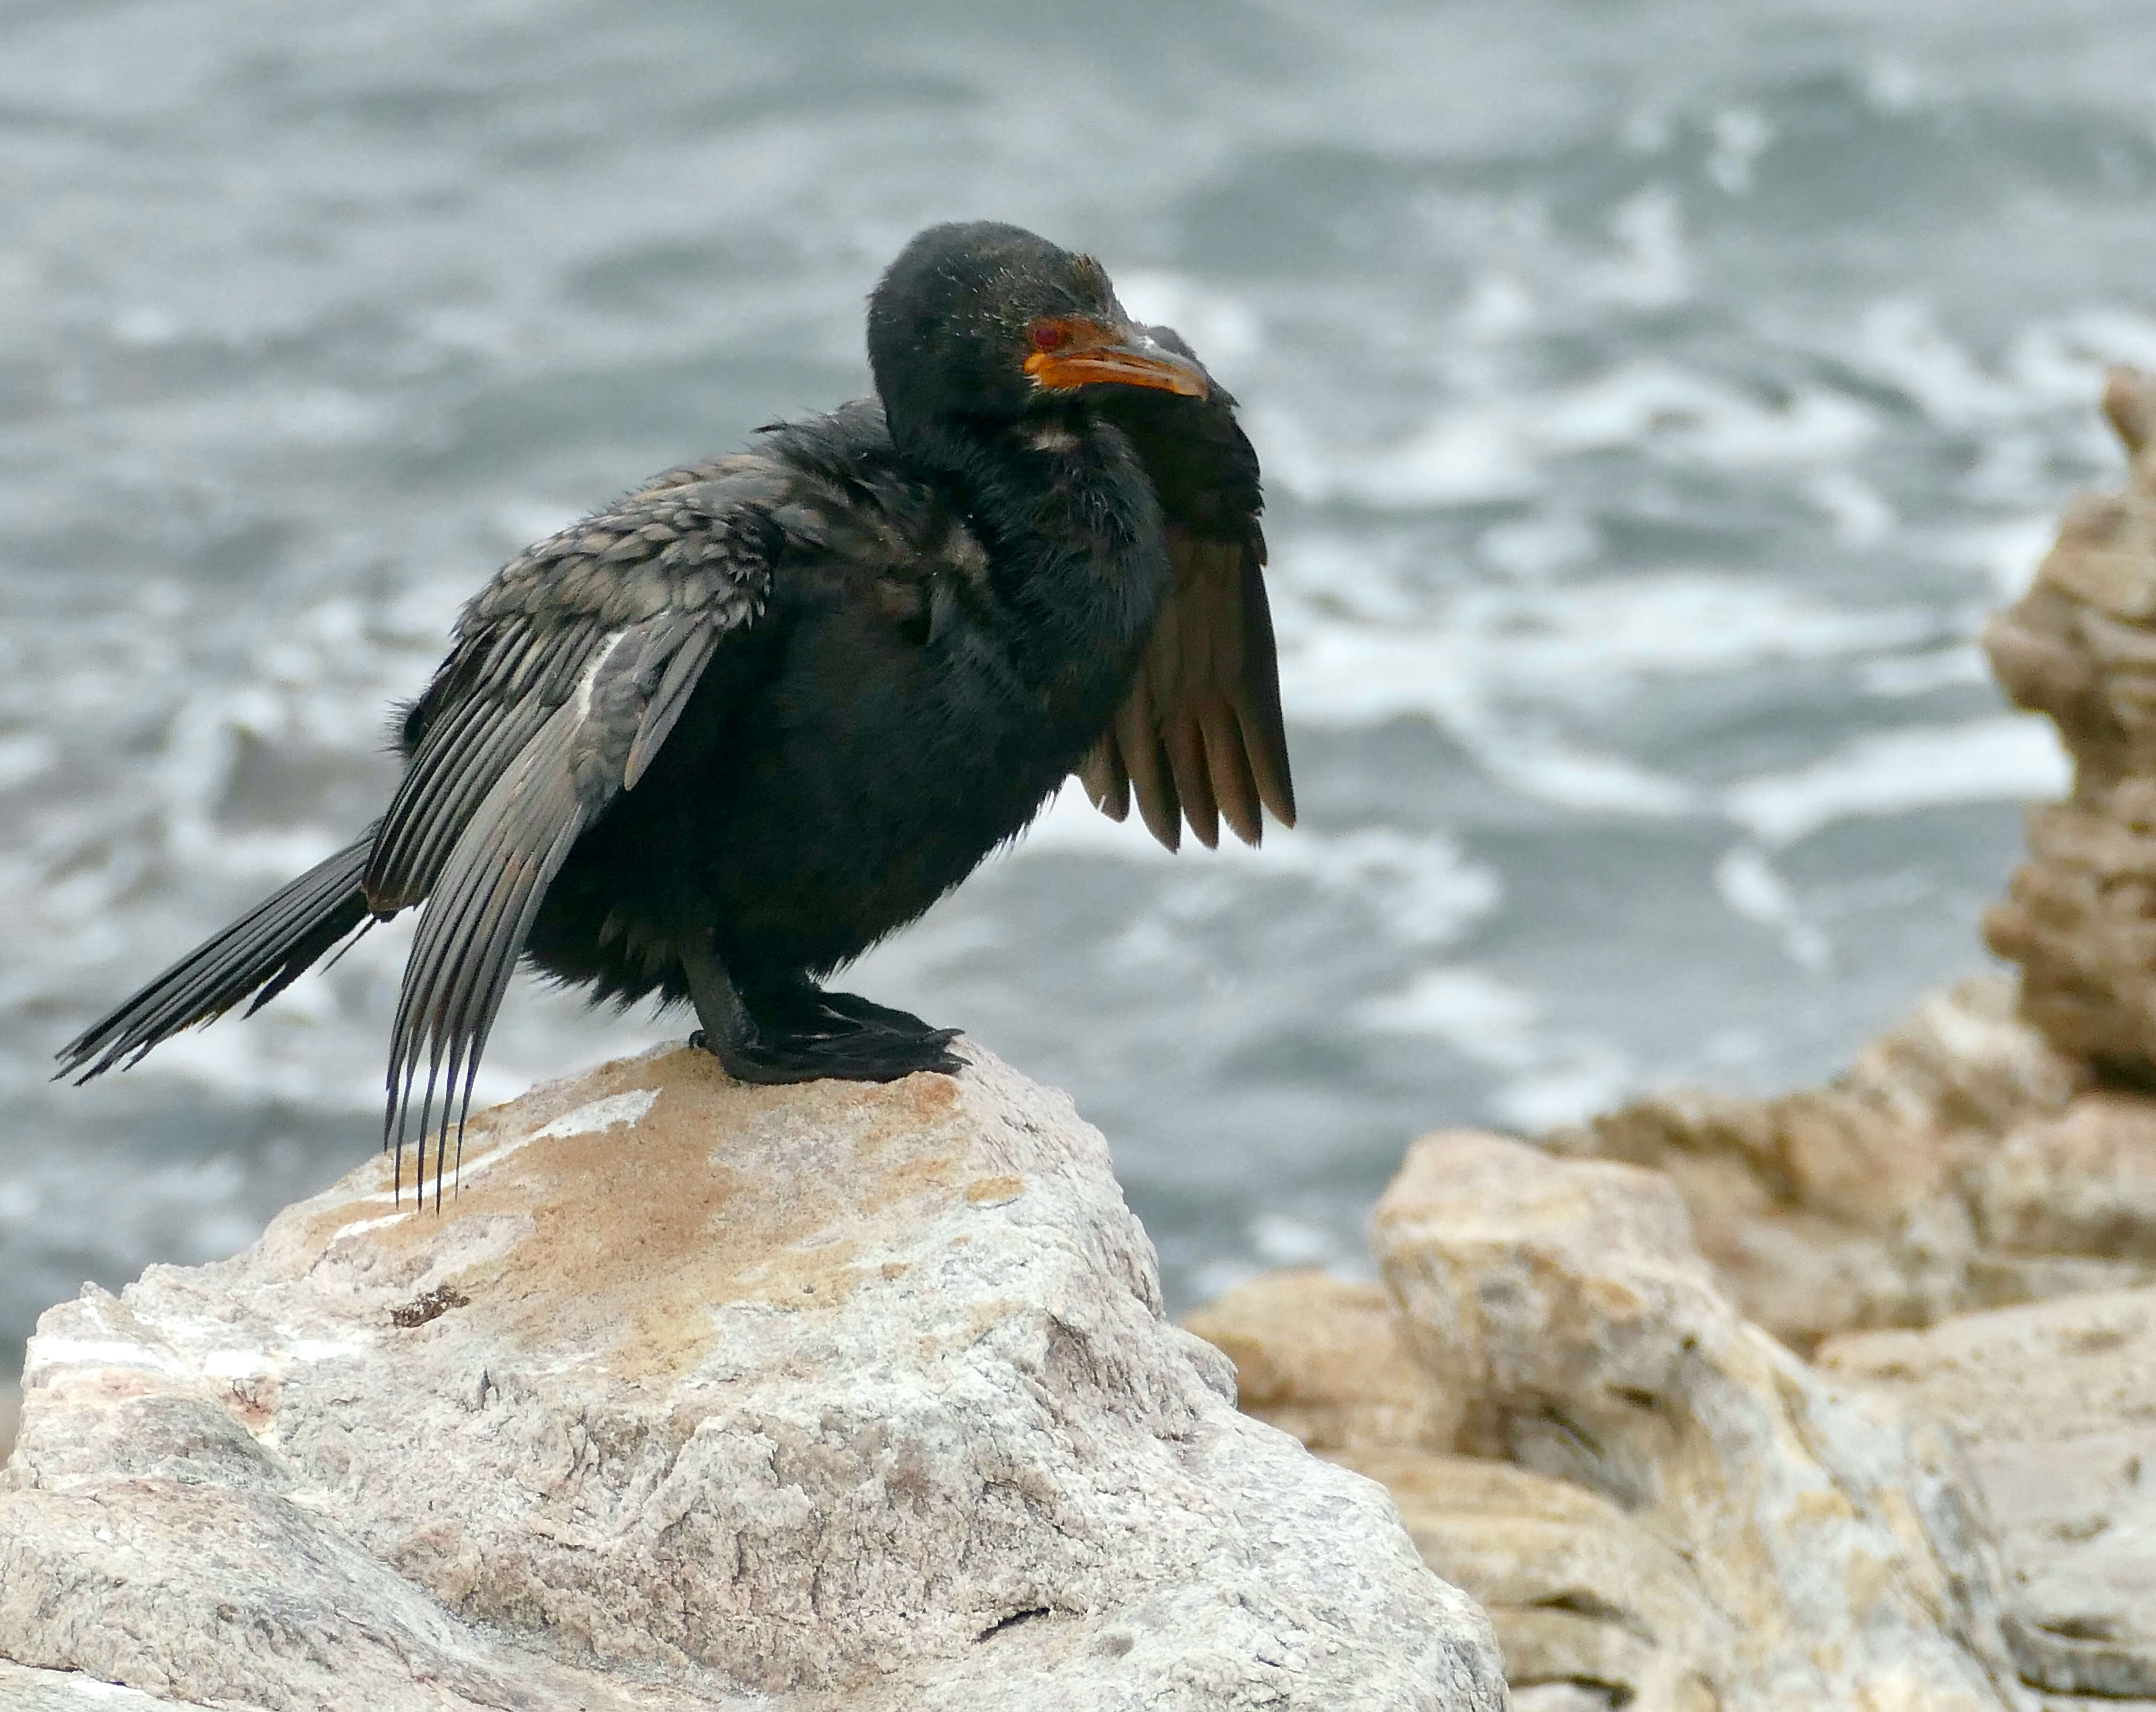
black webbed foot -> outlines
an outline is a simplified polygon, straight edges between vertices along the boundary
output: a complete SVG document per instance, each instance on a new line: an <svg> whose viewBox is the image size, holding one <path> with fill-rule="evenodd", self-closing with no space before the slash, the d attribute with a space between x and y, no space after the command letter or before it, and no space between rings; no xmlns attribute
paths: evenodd
<svg viewBox="0 0 2156 1712"><path fill-rule="evenodd" d="M965 1063L947 1049L960 1031L930 1028L915 1016L845 994L825 994L806 982L751 1013L714 953L683 960L701 1028L690 1043L713 1053L735 1079L754 1084L783 1084L828 1079L882 1083L922 1071L956 1076Z"/></svg>
<svg viewBox="0 0 2156 1712"><path fill-rule="evenodd" d="M698 1030L690 1043L713 1052L730 1075L740 1081L761 1084L787 1084L827 1079L881 1083L923 1071L956 1076L964 1069L964 1061L947 1049L959 1031L932 1028L910 1034L877 1028L860 1027L844 1033L757 1034L749 1039L715 1043L709 1030Z"/></svg>

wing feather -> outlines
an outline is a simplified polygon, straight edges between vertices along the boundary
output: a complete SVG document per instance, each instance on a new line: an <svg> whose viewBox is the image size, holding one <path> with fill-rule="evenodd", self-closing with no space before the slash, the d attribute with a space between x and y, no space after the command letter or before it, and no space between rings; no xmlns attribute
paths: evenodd
<svg viewBox="0 0 2156 1712"><path fill-rule="evenodd" d="M154 1047L189 1025L212 1021L252 997L249 1014L282 991L340 940L365 927L367 913L357 888L372 835L371 832L293 880L170 968L63 1049L63 1074L80 1072L79 1081L136 1063Z"/></svg>
<svg viewBox="0 0 2156 1712"><path fill-rule="evenodd" d="M592 750L608 747L593 716L604 705L607 669L639 638L617 631L593 648L577 695L557 707L494 784L465 823L444 863L408 957L393 1035L384 1139L398 1156L411 1130L411 1104L422 1057L427 1064L418 1130L422 1176L438 1090L443 1103L443 1123L434 1159L439 1201L452 1109L460 1140L478 1064L534 915L573 843L614 792L579 788L578 774L591 772ZM619 761L608 769L601 755L602 777L620 777Z"/></svg>
<svg viewBox="0 0 2156 1712"><path fill-rule="evenodd" d="M1171 765L1163 743L1148 681L1142 672L1119 710L1110 738L1127 776L1142 819L1158 840L1171 852L1179 848L1183 810L1174 785Z"/></svg>
<svg viewBox="0 0 2156 1712"><path fill-rule="evenodd" d="M623 777L624 789L634 788L678 720L720 639L716 630L703 627L688 635L665 661L654 690L642 715L626 760Z"/></svg>
<svg viewBox="0 0 2156 1712"><path fill-rule="evenodd" d="M1166 848L1177 848L1183 820L1209 848L1215 845L1222 818L1246 844L1261 841L1263 810L1287 827L1295 824L1296 810L1278 689L1276 657L1261 571L1245 546L1194 540L1179 528L1170 530L1172 582L1130 691L1111 727L1081 767L1081 777L1096 805L1121 820L1133 794L1147 824Z"/></svg>
<svg viewBox="0 0 2156 1712"><path fill-rule="evenodd" d="M1081 762L1078 776L1094 805L1118 823L1127 819L1131 804L1131 782L1112 725Z"/></svg>
<svg viewBox="0 0 2156 1712"><path fill-rule="evenodd" d="M1219 812L1244 843L1255 845L1262 836L1260 798L1245 750L1241 730L1231 707L1213 701L1198 710L1197 720L1203 739L1206 769Z"/></svg>
<svg viewBox="0 0 2156 1712"><path fill-rule="evenodd" d="M417 1130L422 1181L431 1135L439 1200L453 1124L460 1143L480 1060L545 894L579 838L622 791L635 787L680 720L726 636L755 622L768 591L773 525L760 512L793 479L767 459L732 459L706 481L663 483L537 547L506 568L465 612L459 643L412 717L411 762L375 841L365 873L367 904L381 915L424 900L399 996L388 1069L383 1141L395 1154L400 1192L403 1151Z"/></svg>
<svg viewBox="0 0 2156 1712"><path fill-rule="evenodd" d="M1219 389L1198 402L1134 389L1102 403L1130 436L1158 493L1166 525L1171 578L1124 705L1077 771L1091 797L1103 811L1122 820L1133 796L1147 827L1164 847L1177 849L1183 822L1209 848L1216 844L1222 818L1245 843L1260 843L1265 811L1291 828L1296 815L1278 683L1277 654L1264 580L1265 545L1259 520L1261 503L1256 456L1234 416L1234 400ZM1151 329L1155 338L1188 356L1189 347L1169 329Z"/></svg>
<svg viewBox="0 0 2156 1712"><path fill-rule="evenodd" d="M1187 692L1158 710L1162 727L1162 736L1183 818L1206 848L1218 848L1219 817L1198 712Z"/></svg>
<svg viewBox="0 0 2156 1712"><path fill-rule="evenodd" d="M1262 572L1262 551L1255 558L1245 554L1242 567L1240 620L1242 655L1230 699L1255 785L1263 802L1282 825L1293 828L1296 814L1286 736L1280 693L1276 640Z"/></svg>
<svg viewBox="0 0 2156 1712"><path fill-rule="evenodd" d="M567 668L581 666L593 638L589 626L560 625L554 634L532 635L526 625L506 625L515 633L481 655L470 697L429 728L388 809L366 881L370 903L384 914L426 896L458 831L475 811L506 766L528 745L563 697L559 682Z"/></svg>

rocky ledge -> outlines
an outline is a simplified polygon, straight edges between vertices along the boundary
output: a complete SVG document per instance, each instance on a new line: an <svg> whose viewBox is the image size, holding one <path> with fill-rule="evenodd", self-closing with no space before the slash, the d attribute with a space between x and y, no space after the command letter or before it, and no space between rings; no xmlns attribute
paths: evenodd
<svg viewBox="0 0 2156 1712"><path fill-rule="evenodd" d="M2019 978L1975 980L1928 997L1829 1085L1766 1099L1673 1091L1530 1140L1454 1130L1418 1141L1378 1209L1378 1284L1290 1272L1256 1279L1190 1318L1237 1363L1245 1407L1390 1488L1430 1566L1488 1605L1520 1707L1543 1712L2022 1708L2156 1710L2156 378L2119 370L2103 402L2131 461L2125 491L2075 501L2027 596L1988 627L1986 646L2010 695L2053 720L2076 766L2071 797L2031 812L2030 858L1984 921L1986 940Z"/></svg>
<svg viewBox="0 0 2156 1712"><path fill-rule="evenodd" d="M1509 1137L1451 1130L1419 1141L1380 1203L1374 1238L1383 1282L1357 1284L1304 1271L1256 1279L1189 1318L1237 1364L1245 1408L1389 1487L1426 1561L1490 1610L1520 1712L2147 1712L2156 1706L2156 1288L2094 1290L1946 1318L1928 1328L1848 1332L1825 1339L1809 1363L1746 1318L1693 1242L1683 1199L1670 1176L1614 1161L1572 1160Z"/></svg>
<svg viewBox="0 0 2156 1712"><path fill-rule="evenodd" d="M1823 1709L1988 1712L2033 1708L2017 1658L2021 1621L1970 1479L1951 1438L1815 1371L1736 1311L1693 1245L1682 1201L1661 1175L1618 1163L1559 1160L1520 1140L1455 1130L1419 1141L1380 1203L1375 1233L1382 1286L1291 1273L1255 1281L1192 1317L1191 1325L1236 1361L1249 1408L1302 1437L1313 1450L1387 1483L1430 1565L1489 1607L1522 1712L1823 1712Z"/></svg>
<svg viewBox="0 0 2156 1712"><path fill-rule="evenodd" d="M810 1709L1248 1707L1497 1712L1505 1688L1487 1621L1425 1567L1383 1489L1236 1411L1229 1364L1163 1317L1152 1248L1116 1189L1104 1141L1069 1106L976 1049L963 1078L768 1090L731 1084L706 1055L678 1048L612 1064L475 1119L456 1187L436 1207L395 1198L384 1160L285 1212L246 1253L202 1269L153 1268L118 1298L95 1288L47 1313L30 1347L20 1439L0 1479L0 1673L6 1704L70 1707L126 1684L137 1702L302 1709Z"/></svg>

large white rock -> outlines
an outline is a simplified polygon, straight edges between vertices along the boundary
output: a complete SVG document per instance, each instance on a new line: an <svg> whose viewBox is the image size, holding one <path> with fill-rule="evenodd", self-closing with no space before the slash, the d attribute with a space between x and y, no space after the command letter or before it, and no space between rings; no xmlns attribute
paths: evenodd
<svg viewBox="0 0 2156 1712"><path fill-rule="evenodd" d="M1422 1565L1383 1490L1234 1411L1228 1364L1163 1317L1152 1252L1116 1188L1102 1138L1052 1095L975 1049L965 1078L773 1090L735 1086L706 1055L681 1049L613 1064L475 1120L457 1192L424 1211L393 1198L386 1161L286 1211L245 1254L203 1269L153 1268L118 1299L96 1289L47 1313L30 1347L20 1443L0 1479L0 1658L186 1699L286 1709L830 1707L1499 1709L1505 1690L1486 1619Z"/></svg>

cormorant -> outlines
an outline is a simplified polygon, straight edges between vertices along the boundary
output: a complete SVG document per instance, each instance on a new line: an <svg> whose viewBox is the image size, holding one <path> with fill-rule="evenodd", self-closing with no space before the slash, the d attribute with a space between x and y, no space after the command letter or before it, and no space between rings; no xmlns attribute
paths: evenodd
<svg viewBox="0 0 2156 1712"><path fill-rule="evenodd" d="M1133 325L1099 263L1005 223L932 227L909 243L870 296L867 344L876 397L761 431L755 449L680 466L523 553L463 609L448 658L400 722L404 775L377 823L171 967L62 1050L63 1071L85 1081L249 999L251 1014L341 941L422 904L390 1047L385 1136L402 1154L421 1067L420 1176L438 1090L437 1198L452 1105L461 1131L477 1064L518 957L599 999L690 1001L706 1046L734 1078L762 1083L957 1072L949 1031L819 982L925 910L1026 825L1074 770L1106 812L1122 819L1133 795L1152 834L1173 850L1183 819L1209 847L1221 819L1255 844L1263 807L1292 825L1294 808L1263 566L1259 467L1233 402L1173 331Z"/></svg>

